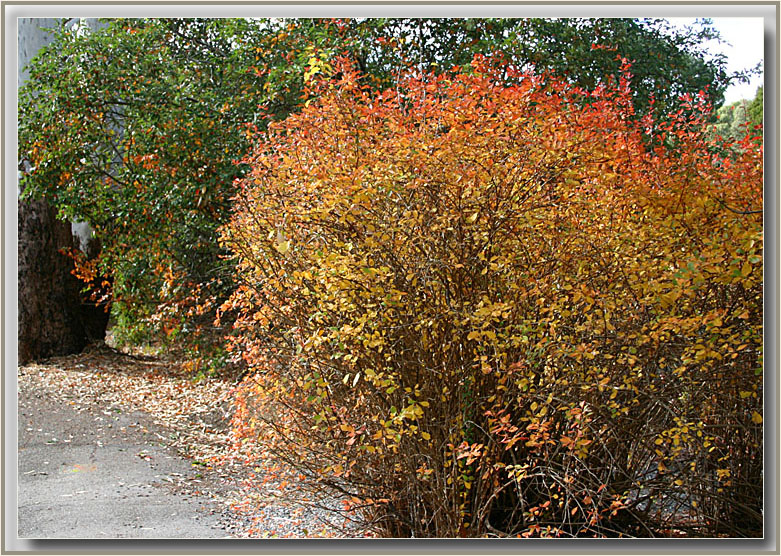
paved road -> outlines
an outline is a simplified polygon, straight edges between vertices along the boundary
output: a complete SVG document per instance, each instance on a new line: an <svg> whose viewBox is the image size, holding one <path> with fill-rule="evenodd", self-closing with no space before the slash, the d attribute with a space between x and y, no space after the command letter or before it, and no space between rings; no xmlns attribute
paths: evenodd
<svg viewBox="0 0 781 556"><path fill-rule="evenodd" d="M219 512L208 497L184 494L174 485L197 474L191 463L179 457L165 446L164 435L145 414L78 410L71 406L53 401L40 392L20 392L18 413L19 421L18 533L20 538L217 538L229 536L218 524Z"/></svg>

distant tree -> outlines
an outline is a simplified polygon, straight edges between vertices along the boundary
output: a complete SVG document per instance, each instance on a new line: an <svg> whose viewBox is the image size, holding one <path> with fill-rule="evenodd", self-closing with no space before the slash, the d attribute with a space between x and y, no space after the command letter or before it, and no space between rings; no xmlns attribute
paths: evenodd
<svg viewBox="0 0 781 556"><path fill-rule="evenodd" d="M454 66L467 70L475 54L503 52L507 63L540 73L548 72L564 78L570 83L590 90L620 74L623 58L631 63L635 91L633 97L634 108L639 116L653 109L657 115L669 113L681 106L680 95L703 92L716 108L723 102L723 93L732 78L726 71L724 55L711 56L704 46L705 42L720 37L710 20L704 19L692 26L678 29L663 19L605 18L446 18L424 19L389 18L383 19L347 20L339 23L339 33L358 58L360 69L379 77L383 84L390 85L400 70L411 65L426 71L448 69Z"/></svg>
<svg viewBox="0 0 781 556"><path fill-rule="evenodd" d="M711 129L711 135L717 135L727 139L733 139L739 141L744 138L747 133L752 132L762 135L763 111L763 88L759 87L754 100L742 99L720 108L716 112L716 120Z"/></svg>
<svg viewBox="0 0 781 556"><path fill-rule="evenodd" d="M739 138L746 134L746 125L749 121L748 114L748 102L744 99L719 108L716 113L717 120L714 126L714 132L724 138Z"/></svg>
<svg viewBox="0 0 781 556"><path fill-rule="evenodd" d="M754 99L748 104L748 115L752 124L757 125L763 125L763 86L760 86L758 89Z"/></svg>

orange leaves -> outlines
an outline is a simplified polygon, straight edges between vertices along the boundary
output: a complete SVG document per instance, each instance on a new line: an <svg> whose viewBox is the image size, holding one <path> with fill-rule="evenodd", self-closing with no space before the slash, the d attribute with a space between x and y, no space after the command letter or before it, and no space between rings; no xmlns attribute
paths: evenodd
<svg viewBox="0 0 781 556"><path fill-rule="evenodd" d="M487 519L505 520L506 533L531 534L531 522L555 521L568 534L634 534L645 530L630 517L619 525L606 523L640 498L631 485L644 484L649 469L659 473L659 503L696 480L663 474L686 465L687 453L714 464L716 431L737 424L731 441L756 451L761 412L761 218L725 209L720 199L755 201L758 159L745 153L719 159L691 121L671 122L666 128L676 149L647 147L640 129L625 115L631 93L625 83L604 88L587 103L565 84L520 74L516 85L500 86L487 72L487 60L477 60L475 75L404 76L398 90L370 96L349 66L301 112L275 125L247 161L254 169L240 185L235 214L222 236L237 258L241 286L227 305L239 313L237 346L264 379L256 407L286 420L274 449L353 486L360 499L380 499L367 485L392 495L409 515L447 514L453 519L440 531L482 531ZM703 487L691 497L709 497L712 475L694 468ZM734 179L735 165L746 171L746 181Z"/></svg>
<svg viewBox="0 0 781 556"><path fill-rule="evenodd" d="M133 158L134 163L140 165L145 169L150 170L156 169L160 162L159 157L156 153L149 153L151 154L139 155L135 155Z"/></svg>

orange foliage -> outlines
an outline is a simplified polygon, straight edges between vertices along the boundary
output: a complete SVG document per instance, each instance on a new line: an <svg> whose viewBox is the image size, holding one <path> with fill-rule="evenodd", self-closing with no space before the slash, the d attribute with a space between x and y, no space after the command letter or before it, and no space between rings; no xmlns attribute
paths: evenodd
<svg viewBox="0 0 781 556"><path fill-rule="evenodd" d="M372 95L349 65L339 66L339 81L321 81L317 98L298 114L272 126L247 161L254 170L239 185L235 216L223 230L223 242L237 255L239 288L223 309L239 312L235 346L253 370L242 386L238 431L248 439L263 437L275 453L352 499L382 534L394 536L563 536L666 535L670 530L694 535L761 534L762 480L762 146L750 137L738 145L710 144L703 137L705 109L696 99L671 121L632 123L629 67L621 82L587 92L548 78L508 71L515 85L501 83L487 60L476 59L472 75L406 75L395 89ZM643 130L656 129L653 148Z"/></svg>

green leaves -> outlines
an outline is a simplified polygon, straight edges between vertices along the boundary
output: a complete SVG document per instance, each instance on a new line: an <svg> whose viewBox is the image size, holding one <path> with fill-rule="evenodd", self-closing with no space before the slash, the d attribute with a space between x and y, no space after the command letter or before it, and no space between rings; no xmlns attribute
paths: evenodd
<svg viewBox="0 0 781 556"><path fill-rule="evenodd" d="M66 31L59 32L56 41L40 55L28 87L20 91L19 150L35 169L23 180L29 194L46 196L67 216L88 222L97 229L103 248L102 260L107 273L117 275L117 301L138 318L145 317L161 302L175 302L181 291L164 287L164 271L171 270L193 290L195 281L204 284L223 267L215 240L215 229L229 211L234 179L242 175L244 167L234 163L249 147L249 139L237 124L259 119L258 100L247 93L261 89L262 79L234 62L248 59L252 47L237 37L253 35L261 41L274 33L246 20L118 20L96 31L78 36ZM219 288L208 287L203 296L222 295ZM133 268L145 268L152 271L142 275Z"/></svg>

